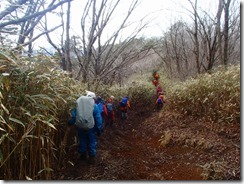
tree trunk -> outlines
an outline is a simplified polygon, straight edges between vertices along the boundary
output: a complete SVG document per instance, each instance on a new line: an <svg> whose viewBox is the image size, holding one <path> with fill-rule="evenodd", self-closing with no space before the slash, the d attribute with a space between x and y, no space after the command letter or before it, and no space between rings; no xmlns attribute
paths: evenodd
<svg viewBox="0 0 244 184"><path fill-rule="evenodd" d="M194 50L196 62L197 68L198 73L200 74L201 71L199 57L199 46L198 31L198 23L197 19L198 21L197 16L197 0L195 0L194 16L195 31L194 34L195 46L195 50Z"/></svg>
<svg viewBox="0 0 244 184"><path fill-rule="evenodd" d="M70 57L70 38L69 34L70 28L70 15L71 3L72 2L68 1L67 17L66 28L66 35L65 50L65 58L67 66L67 72L68 70L71 74L72 72L72 65Z"/></svg>
<svg viewBox="0 0 244 184"><path fill-rule="evenodd" d="M218 36L218 43L219 59L222 64L223 62L223 55L222 48L223 50L222 45L222 34L220 26L221 19L221 15L223 11L223 0L219 0L218 10L217 13L216 17L217 21L216 29L216 33Z"/></svg>
<svg viewBox="0 0 244 184"><path fill-rule="evenodd" d="M229 8L231 0L227 0L226 4L225 2L224 11L225 15L224 18L225 16L224 20L225 24L224 22L224 54L223 63L226 67L228 63L228 47L229 39L228 41L229 37Z"/></svg>

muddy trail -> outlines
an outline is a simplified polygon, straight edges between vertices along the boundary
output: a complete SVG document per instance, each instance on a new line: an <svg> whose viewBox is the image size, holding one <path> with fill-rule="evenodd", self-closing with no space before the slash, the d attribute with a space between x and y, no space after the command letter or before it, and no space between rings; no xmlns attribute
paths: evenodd
<svg viewBox="0 0 244 184"><path fill-rule="evenodd" d="M148 110L140 111L129 111L127 120L120 120L118 117L113 127L106 127L102 135L98 139L96 163L92 165L80 160L76 145L70 147L66 157L63 161L64 165L56 174L53 179L56 180L200 180L209 179L240 180L240 129L239 125L219 125L215 123L204 122L204 120L194 119L193 117L176 114L172 112ZM69 140L73 139L76 134L75 127L72 127L69 133Z"/></svg>

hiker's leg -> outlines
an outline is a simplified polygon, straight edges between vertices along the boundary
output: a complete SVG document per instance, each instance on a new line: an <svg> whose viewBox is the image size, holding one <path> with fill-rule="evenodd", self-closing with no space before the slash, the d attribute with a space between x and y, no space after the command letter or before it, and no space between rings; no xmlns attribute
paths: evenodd
<svg viewBox="0 0 244 184"><path fill-rule="evenodd" d="M109 115L109 123L110 127L112 127L113 121L113 116L112 111Z"/></svg>
<svg viewBox="0 0 244 184"><path fill-rule="evenodd" d="M124 113L125 115L125 119L129 118L128 117L127 112L127 108L124 112L126 113Z"/></svg>
<svg viewBox="0 0 244 184"><path fill-rule="evenodd" d="M85 130L78 129L79 144L78 151L81 155L86 155L87 147L87 141L88 137L87 132L83 131Z"/></svg>
<svg viewBox="0 0 244 184"><path fill-rule="evenodd" d="M157 110L160 110L161 109L161 105L159 104L157 104Z"/></svg>
<svg viewBox="0 0 244 184"><path fill-rule="evenodd" d="M122 119L125 119L126 118L126 114L125 110L122 110Z"/></svg>
<svg viewBox="0 0 244 184"><path fill-rule="evenodd" d="M109 116L106 116L105 121L105 126L106 128L109 124Z"/></svg>
<svg viewBox="0 0 244 184"><path fill-rule="evenodd" d="M125 112L121 111L121 119L125 118L124 117L124 113Z"/></svg>
<svg viewBox="0 0 244 184"><path fill-rule="evenodd" d="M111 118L110 120L110 127L114 126L113 125L113 122Z"/></svg>
<svg viewBox="0 0 244 184"><path fill-rule="evenodd" d="M102 120L102 127L104 128L106 125L106 119L103 115Z"/></svg>
<svg viewBox="0 0 244 184"><path fill-rule="evenodd" d="M96 148L97 142L96 138L95 129L93 128L94 129L90 129L89 132L89 145L88 143L89 151L89 156L91 157L95 157L96 155Z"/></svg>
<svg viewBox="0 0 244 184"><path fill-rule="evenodd" d="M112 125L115 121L115 112L113 111L111 115Z"/></svg>

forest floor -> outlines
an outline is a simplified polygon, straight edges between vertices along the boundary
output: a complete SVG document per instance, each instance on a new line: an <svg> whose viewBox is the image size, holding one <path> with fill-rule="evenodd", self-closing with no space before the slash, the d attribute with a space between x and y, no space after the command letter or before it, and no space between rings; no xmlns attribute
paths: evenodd
<svg viewBox="0 0 244 184"><path fill-rule="evenodd" d="M96 163L92 165L80 160L76 145L71 147L63 161L64 165L58 170L53 178L55 180L121 180L119 181L128 180L240 180L240 125L232 124L223 124L205 121L201 119L166 111L156 111L145 108L137 111L133 109L129 111L127 120L122 120L118 118L113 127L105 127L102 135L98 139ZM76 133L75 127L71 127L68 138L72 139Z"/></svg>

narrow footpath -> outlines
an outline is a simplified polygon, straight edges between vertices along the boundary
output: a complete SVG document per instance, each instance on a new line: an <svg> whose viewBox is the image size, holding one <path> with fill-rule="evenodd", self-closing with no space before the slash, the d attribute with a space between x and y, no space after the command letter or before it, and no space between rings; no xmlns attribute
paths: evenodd
<svg viewBox="0 0 244 184"><path fill-rule="evenodd" d="M221 152L218 153L213 147L222 145L215 140L212 141L215 143L207 142L212 145L204 149L198 145L199 141L196 141L190 144L188 143L191 139L187 139L191 134L193 140L199 140L203 137L212 136L206 127L203 127L203 123L191 118L181 120L181 116L173 115L168 112L150 112L146 110L144 111L130 111L128 120L123 120L117 119L116 124L112 127L106 127L102 135L98 139L98 145L96 163L92 165L80 160L76 145L71 147L68 152L67 156L64 160L65 165L57 173L54 177L55 180L203 180L204 172L203 165L217 159L221 155L225 157ZM238 150L227 139L225 151L230 146L229 153L225 152L227 155L233 153L233 149ZM69 138L72 139L76 133L74 126L69 133Z"/></svg>

